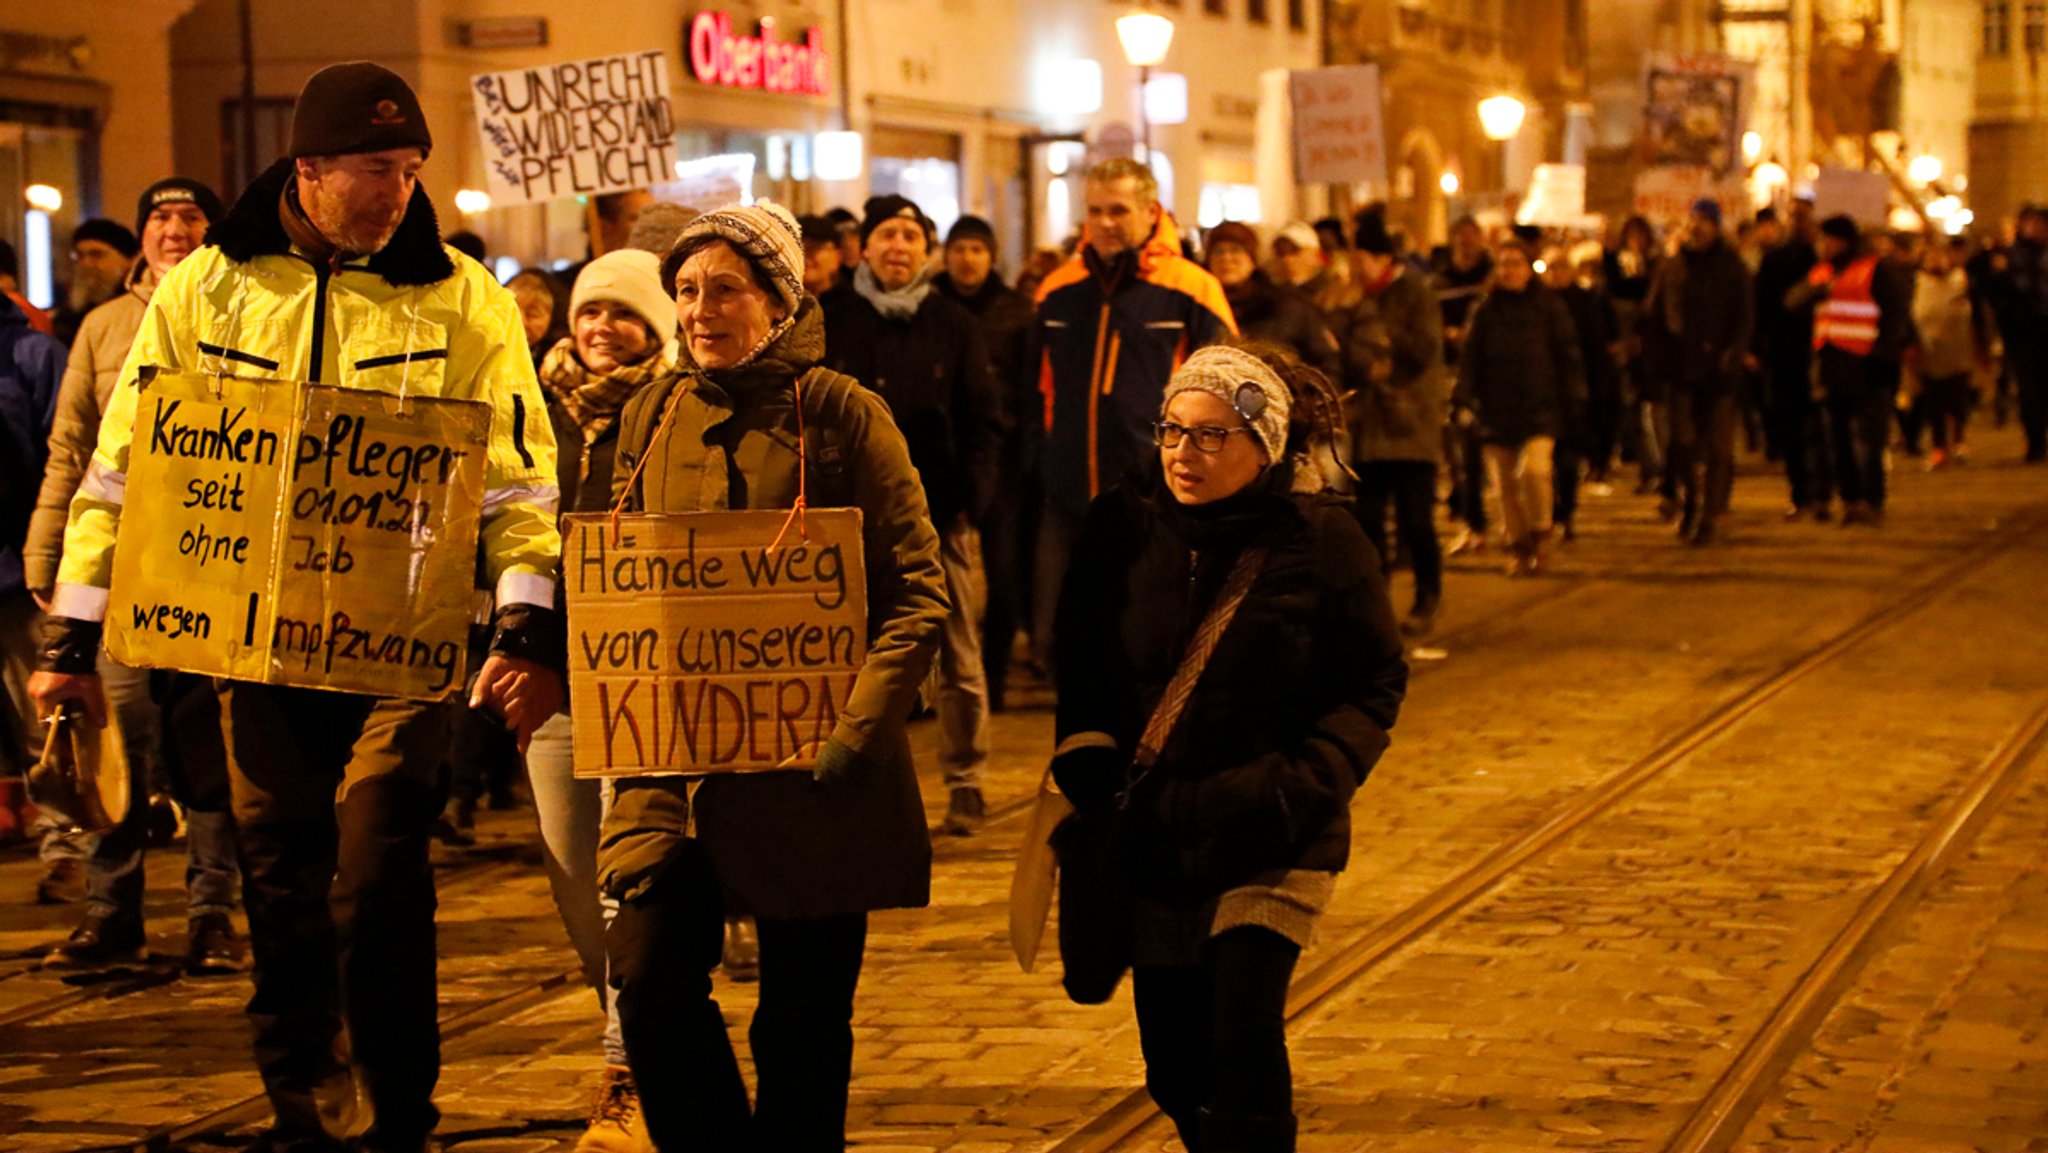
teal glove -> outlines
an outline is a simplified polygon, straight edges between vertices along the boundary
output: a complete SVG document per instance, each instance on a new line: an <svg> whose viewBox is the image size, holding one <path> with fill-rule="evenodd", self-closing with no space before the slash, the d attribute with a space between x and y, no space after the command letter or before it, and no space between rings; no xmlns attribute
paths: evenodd
<svg viewBox="0 0 2048 1153"><path fill-rule="evenodd" d="M836 786L849 783L863 776L867 765L866 758L848 746L833 738L827 741L820 751L813 770L815 780L828 786Z"/></svg>

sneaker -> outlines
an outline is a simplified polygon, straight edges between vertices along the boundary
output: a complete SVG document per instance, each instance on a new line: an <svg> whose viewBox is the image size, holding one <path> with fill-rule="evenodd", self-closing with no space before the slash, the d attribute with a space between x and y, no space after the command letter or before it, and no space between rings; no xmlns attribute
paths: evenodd
<svg viewBox="0 0 2048 1153"><path fill-rule="evenodd" d="M1931 472L1939 471L1947 467L1950 462L1950 456L1947 450L1940 448L1935 448L1928 456L1925 466L1926 471Z"/></svg>
<svg viewBox="0 0 2048 1153"><path fill-rule="evenodd" d="M193 916L188 923L188 945L185 960L186 971L193 975L207 975L239 972L245 967L246 949L228 914L215 912Z"/></svg>
<svg viewBox="0 0 2048 1153"><path fill-rule="evenodd" d="M45 969L80 969L143 961L146 956L144 933L138 919L122 915L112 909L91 909L66 941L53 948L42 963Z"/></svg>
<svg viewBox="0 0 2048 1153"><path fill-rule="evenodd" d="M655 1153L655 1147L647 1136L641 1113L638 1092L629 1069L607 1065L595 1098L586 1131L574 1147L575 1153Z"/></svg>
<svg viewBox="0 0 2048 1153"><path fill-rule="evenodd" d="M1399 625L1400 634L1406 638L1415 639L1425 637L1433 630L1435 617L1440 603L1437 599L1418 599L1407 616L1403 618Z"/></svg>
<svg viewBox="0 0 2048 1153"><path fill-rule="evenodd" d="M750 918L729 918L726 922L726 932L721 964L729 978L735 982L750 983L759 980L759 944L756 923Z"/></svg>
<svg viewBox="0 0 2048 1153"><path fill-rule="evenodd" d="M943 825L944 832L950 835L963 837L973 835L978 831L986 816L984 796L978 786L954 787L950 792L948 809Z"/></svg>
<svg viewBox="0 0 2048 1153"><path fill-rule="evenodd" d="M1460 529L1459 535L1455 537L1446 549L1447 555L1457 556L1484 552L1487 546L1485 533L1466 527Z"/></svg>
<svg viewBox="0 0 2048 1153"><path fill-rule="evenodd" d="M77 859L67 858L48 862L44 875L38 882L36 889L36 903L42 905L70 904L83 900L85 895L85 881L83 864Z"/></svg>

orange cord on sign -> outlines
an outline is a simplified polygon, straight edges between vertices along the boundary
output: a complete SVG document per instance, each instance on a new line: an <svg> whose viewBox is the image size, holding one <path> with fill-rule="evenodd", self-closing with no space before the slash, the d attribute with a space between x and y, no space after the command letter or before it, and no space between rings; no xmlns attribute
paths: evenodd
<svg viewBox="0 0 2048 1153"><path fill-rule="evenodd" d="M792 523L797 524L800 537L808 539L806 514L807 506L807 445L802 410L800 378L792 378L792 384L797 432L799 467L799 491L795 502L777 536L768 548L771 552L779 548Z"/></svg>
<svg viewBox="0 0 2048 1153"><path fill-rule="evenodd" d="M800 379L793 379L792 384L797 432L797 449L799 460L799 493L780 531L769 547L771 552L780 547L791 525L796 524L800 537L807 540L807 447L801 401ZM643 470L678 408L683 390L678 389L670 396L662 417L640 458L636 463L620 496L609 511L613 548L620 544L620 516Z"/></svg>

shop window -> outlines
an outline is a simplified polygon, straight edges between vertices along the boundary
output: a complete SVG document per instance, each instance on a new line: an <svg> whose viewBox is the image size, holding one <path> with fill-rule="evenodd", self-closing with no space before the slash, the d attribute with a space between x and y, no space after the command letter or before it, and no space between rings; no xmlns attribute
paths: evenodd
<svg viewBox="0 0 2048 1153"><path fill-rule="evenodd" d="M1206 230L1226 221L1254 224L1262 221L1262 208L1260 194L1256 185L1225 183L1207 183L1202 186L1198 207L1198 224Z"/></svg>
<svg viewBox="0 0 2048 1153"><path fill-rule="evenodd" d="M2010 45L2011 6L2008 0L1989 0L1983 7L1983 29L1982 54L1987 57L2002 57L2009 54Z"/></svg>
<svg viewBox="0 0 2048 1153"><path fill-rule="evenodd" d="M287 98L259 98L251 102L232 99L222 101L220 122L223 165L223 187L234 196L289 150L293 101ZM249 154L244 155L246 140Z"/></svg>
<svg viewBox="0 0 2048 1153"><path fill-rule="evenodd" d="M874 195L901 195L917 204L932 220L940 236L944 236L960 215L960 167L955 161L930 157L911 159L877 155L871 161L870 192Z"/></svg>
<svg viewBox="0 0 2048 1153"><path fill-rule="evenodd" d="M1247 17L1253 23L1262 25L1270 23L1270 0L1247 0Z"/></svg>
<svg viewBox="0 0 2048 1153"><path fill-rule="evenodd" d="M1306 0L1287 0L1288 22L1290 29L1297 31L1306 31L1308 27L1307 6Z"/></svg>
<svg viewBox="0 0 2048 1153"><path fill-rule="evenodd" d="M2036 2L2028 2L2025 8L2025 18L2024 41L2026 52L2030 55L2038 55L2048 50L2048 3Z"/></svg>

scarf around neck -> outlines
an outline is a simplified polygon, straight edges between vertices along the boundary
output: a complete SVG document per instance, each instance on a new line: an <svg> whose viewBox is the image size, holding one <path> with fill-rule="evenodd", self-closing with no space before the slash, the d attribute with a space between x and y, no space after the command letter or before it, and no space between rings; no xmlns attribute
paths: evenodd
<svg viewBox="0 0 2048 1153"><path fill-rule="evenodd" d="M922 270L903 288L892 291L883 287L869 265L863 262L855 272L853 288L885 318L900 321L908 320L918 311L931 289L931 276L928 268Z"/></svg>
<svg viewBox="0 0 2048 1153"><path fill-rule="evenodd" d="M546 353L538 373L540 383L549 396L557 400L582 432L585 445L595 444L616 421L626 401L666 370L659 352L640 362L602 374L594 373L577 357L573 338L563 338Z"/></svg>

